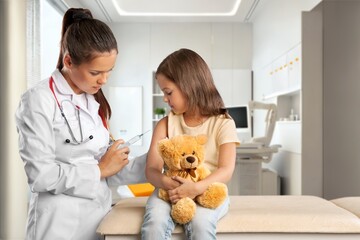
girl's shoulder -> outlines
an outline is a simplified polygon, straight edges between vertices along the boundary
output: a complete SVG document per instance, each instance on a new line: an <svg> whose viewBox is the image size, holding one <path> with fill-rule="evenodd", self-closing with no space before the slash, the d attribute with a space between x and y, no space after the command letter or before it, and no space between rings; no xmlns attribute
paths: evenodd
<svg viewBox="0 0 360 240"><path fill-rule="evenodd" d="M234 122L232 118L227 116L226 114L218 114L220 115L215 115L208 118L213 120L211 121L213 121L221 123Z"/></svg>
<svg viewBox="0 0 360 240"><path fill-rule="evenodd" d="M228 117L224 114L219 114L221 115L217 115L209 117L208 121L210 126L213 128L222 129L229 129L231 130L236 129L234 120L233 119Z"/></svg>

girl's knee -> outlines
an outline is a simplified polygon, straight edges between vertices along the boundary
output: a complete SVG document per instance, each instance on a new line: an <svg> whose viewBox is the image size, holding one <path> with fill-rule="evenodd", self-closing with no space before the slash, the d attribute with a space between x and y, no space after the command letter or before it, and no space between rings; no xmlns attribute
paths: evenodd
<svg viewBox="0 0 360 240"><path fill-rule="evenodd" d="M159 216L158 211L153 211L151 212L146 212L144 216L144 221L142 225L141 230L142 239L171 239L171 235L173 230L175 227L175 225L170 216L168 212L166 216L163 212Z"/></svg>
<svg viewBox="0 0 360 240"><path fill-rule="evenodd" d="M191 223L193 232L194 231L216 231L217 220L215 219L207 218L203 218L205 219L194 219Z"/></svg>
<svg viewBox="0 0 360 240"><path fill-rule="evenodd" d="M187 233L187 235L191 234L191 239L216 239L216 233L217 219L216 219L209 216L206 218L195 218L189 223L190 225L187 229L191 231L191 233Z"/></svg>

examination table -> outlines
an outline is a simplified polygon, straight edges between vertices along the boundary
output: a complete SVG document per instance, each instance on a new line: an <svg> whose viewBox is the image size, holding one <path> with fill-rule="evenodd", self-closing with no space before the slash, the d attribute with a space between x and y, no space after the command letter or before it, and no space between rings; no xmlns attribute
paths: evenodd
<svg viewBox="0 0 360 240"><path fill-rule="evenodd" d="M219 221L217 228L217 239L254 239L258 240L267 239L310 239L314 240L319 239L329 240L354 239L360 240L360 197L349 197L332 200L327 200L313 196L230 196L231 205L227 215ZM97 233L102 236L107 240L140 239L140 229L143 219L145 203L148 197L134 197L120 200L105 217L97 229ZM185 239L181 226L176 226L172 239Z"/></svg>

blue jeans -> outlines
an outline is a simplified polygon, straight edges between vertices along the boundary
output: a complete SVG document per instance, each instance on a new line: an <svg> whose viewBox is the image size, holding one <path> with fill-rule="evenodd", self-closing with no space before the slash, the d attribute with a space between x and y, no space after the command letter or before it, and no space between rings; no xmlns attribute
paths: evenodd
<svg viewBox="0 0 360 240"><path fill-rule="evenodd" d="M171 208L171 204L163 200L158 197L158 189L156 189L147 201L143 223L141 229L142 240L150 240L171 239L172 233L175 227L175 224L170 215ZM216 239L216 230L217 222L228 212L229 206L229 199L228 197L222 205L215 209L205 208L199 205L197 205L196 213L192 221L184 225L184 229L187 240L196 240L205 239L207 240Z"/></svg>

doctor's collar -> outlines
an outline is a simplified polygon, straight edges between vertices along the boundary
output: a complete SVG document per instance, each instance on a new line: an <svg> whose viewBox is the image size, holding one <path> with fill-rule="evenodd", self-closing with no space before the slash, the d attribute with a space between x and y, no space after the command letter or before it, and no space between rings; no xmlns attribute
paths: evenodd
<svg viewBox="0 0 360 240"><path fill-rule="evenodd" d="M61 72L58 69L54 71L52 75L53 78L57 89L61 94L66 95L74 95L75 93L64 77Z"/></svg>

